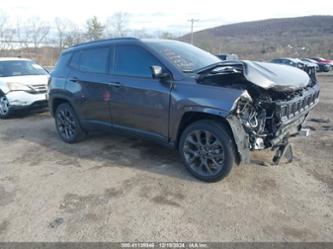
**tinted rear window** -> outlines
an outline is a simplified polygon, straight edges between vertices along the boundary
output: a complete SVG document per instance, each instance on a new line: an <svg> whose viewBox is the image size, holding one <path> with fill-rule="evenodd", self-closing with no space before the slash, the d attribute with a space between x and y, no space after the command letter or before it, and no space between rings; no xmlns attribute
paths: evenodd
<svg viewBox="0 0 333 249"><path fill-rule="evenodd" d="M107 64L108 60L109 48L96 48L92 49L82 50L80 54L80 64L79 68L80 70L85 72L100 73L106 73L107 71Z"/></svg>
<svg viewBox="0 0 333 249"><path fill-rule="evenodd" d="M55 67L51 74L52 76L59 77L65 77L65 76L67 72L67 66L72 55L72 53L62 53L60 57L57 62Z"/></svg>
<svg viewBox="0 0 333 249"><path fill-rule="evenodd" d="M81 51L78 51L74 52L74 53L71 59L70 66L74 68L79 68L80 52Z"/></svg>

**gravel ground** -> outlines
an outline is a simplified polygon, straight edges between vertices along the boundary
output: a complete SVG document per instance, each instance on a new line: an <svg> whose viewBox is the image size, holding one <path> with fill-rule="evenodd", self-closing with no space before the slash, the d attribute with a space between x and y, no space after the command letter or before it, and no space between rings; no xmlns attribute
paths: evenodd
<svg viewBox="0 0 333 249"><path fill-rule="evenodd" d="M269 161L273 156L270 151L252 154L253 163L235 167L229 177L217 183L209 184L200 182L191 177L183 167L178 156L175 152L151 143L132 138L101 134L91 136L83 142L73 145L64 144L57 136L53 121L47 112L20 116L9 120L0 120L0 241L261 241L333 241L333 85L333 73L319 75L322 89L320 104L315 108L307 122L307 126L313 130L310 137L300 137L293 139L295 158L294 163L277 166L264 166L260 161Z"/></svg>

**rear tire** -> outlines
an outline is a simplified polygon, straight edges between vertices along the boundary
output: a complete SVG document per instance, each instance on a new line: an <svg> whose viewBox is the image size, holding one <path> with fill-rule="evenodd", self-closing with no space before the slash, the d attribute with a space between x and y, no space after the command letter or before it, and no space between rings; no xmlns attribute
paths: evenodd
<svg viewBox="0 0 333 249"><path fill-rule="evenodd" d="M225 128L223 124L213 120L201 120L189 125L184 131L181 136L179 146L179 150L185 166L190 172L194 176L199 179L206 182L216 182L227 176L230 172L235 161L235 149L233 140Z"/></svg>
<svg viewBox="0 0 333 249"><path fill-rule="evenodd" d="M67 143L75 143L81 141L85 138L86 134L83 130L78 119L76 114L73 108L67 103L63 103L58 106L55 112L55 121L56 127L58 134L63 141Z"/></svg>

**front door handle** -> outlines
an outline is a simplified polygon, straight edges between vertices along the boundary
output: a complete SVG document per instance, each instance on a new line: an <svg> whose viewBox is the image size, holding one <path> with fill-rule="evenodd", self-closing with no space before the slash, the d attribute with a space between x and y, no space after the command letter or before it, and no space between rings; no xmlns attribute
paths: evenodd
<svg viewBox="0 0 333 249"><path fill-rule="evenodd" d="M110 82L109 84L110 86L119 87L121 86L121 83L119 82Z"/></svg>

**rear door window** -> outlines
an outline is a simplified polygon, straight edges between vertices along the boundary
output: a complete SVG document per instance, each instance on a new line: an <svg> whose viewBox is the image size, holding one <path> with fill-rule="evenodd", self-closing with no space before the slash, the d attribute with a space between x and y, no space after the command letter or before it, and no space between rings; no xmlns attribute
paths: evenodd
<svg viewBox="0 0 333 249"><path fill-rule="evenodd" d="M86 72L97 73L107 73L108 69L109 48L105 47L101 48L97 48L82 50L80 54L80 60L79 67L80 71Z"/></svg>

